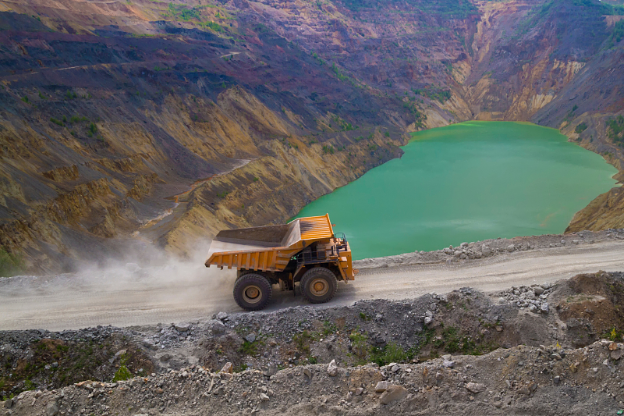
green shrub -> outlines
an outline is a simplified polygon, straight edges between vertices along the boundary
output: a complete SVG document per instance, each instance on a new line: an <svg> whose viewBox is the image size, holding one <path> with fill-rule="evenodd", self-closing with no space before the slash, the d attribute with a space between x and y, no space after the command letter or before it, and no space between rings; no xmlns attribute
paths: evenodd
<svg viewBox="0 0 624 416"><path fill-rule="evenodd" d="M346 81L349 80L349 77L343 74L339 68L334 64L336 63L332 63L331 69L335 74L338 79L342 81Z"/></svg>
<svg viewBox="0 0 624 416"><path fill-rule="evenodd" d="M405 362L414 357L414 353L410 351L406 351L399 345L392 342L388 342L384 347L380 348L374 347L372 350L371 357L372 361L376 363L381 366L386 365L390 363L396 363Z"/></svg>
<svg viewBox="0 0 624 416"><path fill-rule="evenodd" d="M24 390L33 390L37 387L36 386L30 379L26 379L24 382Z"/></svg>
<svg viewBox="0 0 624 416"><path fill-rule="evenodd" d="M586 123L585 122L581 122L583 123L578 124L575 129L575 133L579 134L586 130L588 127Z"/></svg>
<svg viewBox="0 0 624 416"><path fill-rule="evenodd" d="M123 381L133 378L132 374L125 365L121 365L117 371L115 373L112 381L114 382Z"/></svg>
<svg viewBox="0 0 624 416"><path fill-rule="evenodd" d="M75 115L76 116L72 116L69 120L70 123L75 124L73 123L84 122L88 122L89 120L88 118L84 116L82 117Z"/></svg>
<svg viewBox="0 0 624 416"><path fill-rule="evenodd" d="M26 103L29 103L29 100L27 96L23 96L21 100Z"/></svg>
<svg viewBox="0 0 624 416"><path fill-rule="evenodd" d="M258 352L257 349L259 344L255 341L253 342L249 342L245 340L239 349L238 352L246 355L252 356L256 356Z"/></svg>
<svg viewBox="0 0 624 416"><path fill-rule="evenodd" d="M365 361L371 348L368 343L368 338L366 334L357 331L353 331L349 336L351 343L353 353L358 357L364 361Z"/></svg>
<svg viewBox="0 0 624 416"><path fill-rule="evenodd" d="M619 143L620 145L624 144L624 117L621 115L616 118L608 120L607 123L607 134L610 139L615 143Z"/></svg>
<svg viewBox="0 0 624 416"><path fill-rule="evenodd" d="M608 339L612 341L621 341L623 338L624 333L620 331L618 331L614 326L611 330L604 334L602 338L604 338Z"/></svg>
<svg viewBox="0 0 624 416"><path fill-rule="evenodd" d="M322 332L324 336L325 336L336 333L338 329L336 325L328 320L323 321L323 330Z"/></svg>
<svg viewBox="0 0 624 416"><path fill-rule="evenodd" d="M293 341L298 349L302 352L306 354L310 354L310 342L315 339L306 329L300 333L293 336Z"/></svg>
<svg viewBox="0 0 624 416"><path fill-rule="evenodd" d="M612 48L617 44L624 39L624 20L619 20L614 26L613 31L609 39L608 46L610 48Z"/></svg>
<svg viewBox="0 0 624 416"><path fill-rule="evenodd" d="M201 27L208 28L216 32L223 32L224 30L222 26L214 22L209 21L207 22L200 22L199 24Z"/></svg>
<svg viewBox="0 0 624 416"><path fill-rule="evenodd" d="M60 120L57 119L53 117L49 119L51 120L50 121L55 124L59 126L64 127L64 123Z"/></svg>
<svg viewBox="0 0 624 416"><path fill-rule="evenodd" d="M359 315L360 318L365 321L370 321L372 318L363 312L360 312Z"/></svg>
<svg viewBox="0 0 624 416"><path fill-rule="evenodd" d="M418 89L413 88L412 91L415 95L425 96L433 100L439 101L440 103L444 103L450 99L452 94L450 90L439 87L431 85L424 88Z"/></svg>

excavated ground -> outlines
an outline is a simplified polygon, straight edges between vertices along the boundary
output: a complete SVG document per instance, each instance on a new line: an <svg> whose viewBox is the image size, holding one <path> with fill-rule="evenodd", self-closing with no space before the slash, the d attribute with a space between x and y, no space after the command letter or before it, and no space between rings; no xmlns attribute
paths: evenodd
<svg viewBox="0 0 624 416"><path fill-rule="evenodd" d="M431 294L404 301L360 301L351 306L320 309L299 306L269 313L220 313L205 321L127 328L100 327L74 331L0 331L0 394L5 398L0 415L66 414L130 415L235 414L447 414L452 411L467 414L614 414L624 406L624 382L621 378L624 318L620 306L624 300L624 274L599 272L553 283L516 287L488 294L467 287L443 295Z"/></svg>

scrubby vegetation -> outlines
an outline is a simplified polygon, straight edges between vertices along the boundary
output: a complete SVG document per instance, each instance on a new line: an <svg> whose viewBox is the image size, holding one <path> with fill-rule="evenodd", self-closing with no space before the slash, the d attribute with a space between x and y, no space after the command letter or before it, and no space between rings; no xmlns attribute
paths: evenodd
<svg viewBox="0 0 624 416"><path fill-rule="evenodd" d="M10 253L3 249L0 249L0 277L4 277L16 275L24 270L24 265L22 260L20 256Z"/></svg>
<svg viewBox="0 0 624 416"><path fill-rule="evenodd" d="M465 19L470 15L477 14L478 10L470 1L464 0L442 0L434 2L421 2L417 0L391 0L387 3L403 4L407 3L408 5L429 15L444 17L450 19ZM376 0L340 0L344 6L352 11L358 11L362 9L377 9L385 7L389 4Z"/></svg>
<svg viewBox="0 0 624 416"><path fill-rule="evenodd" d="M430 99L438 101L441 103L444 103L450 99L452 94L450 90L434 86L424 87L426 88L417 89L413 88L412 91L414 94L424 96Z"/></svg>
<svg viewBox="0 0 624 416"><path fill-rule="evenodd" d="M36 389L44 386L57 388L67 386L84 380L115 381L127 380L138 375L143 377L153 370L153 363L134 347L129 345L126 339L116 338L110 338L102 342L88 341L84 340L76 341L65 341L58 339L44 339L34 342L27 347L30 352L25 359L20 359L10 354L0 355L0 391L5 393L5 398L11 395L16 395L23 391Z"/></svg>
<svg viewBox="0 0 624 416"><path fill-rule="evenodd" d="M403 102L403 107L407 109L415 118L414 122L416 126L421 128L424 127L424 121L426 120L426 116L424 113L420 112L416 103L412 101L408 100L407 100Z"/></svg>
<svg viewBox="0 0 624 416"><path fill-rule="evenodd" d="M607 132L608 136L612 141L620 146L624 146L624 116L621 115L616 118L607 121Z"/></svg>
<svg viewBox="0 0 624 416"><path fill-rule="evenodd" d="M612 48L624 39L624 20L621 20L615 24L611 35L608 42L608 48Z"/></svg>
<svg viewBox="0 0 624 416"><path fill-rule="evenodd" d="M59 126L64 127L64 123L60 120L57 119L51 116L50 121L53 123Z"/></svg>
<svg viewBox="0 0 624 416"><path fill-rule="evenodd" d="M586 130L588 127L586 123L584 122L582 122L578 124L575 129L575 133L579 134Z"/></svg>

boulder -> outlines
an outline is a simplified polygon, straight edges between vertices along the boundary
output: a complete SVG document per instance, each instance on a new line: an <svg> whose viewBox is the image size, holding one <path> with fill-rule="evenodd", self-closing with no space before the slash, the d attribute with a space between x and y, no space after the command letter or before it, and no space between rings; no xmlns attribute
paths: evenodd
<svg viewBox="0 0 624 416"><path fill-rule="evenodd" d="M180 324L175 324L174 327L178 332L188 332L191 327L192 326L188 323L178 323Z"/></svg>
<svg viewBox="0 0 624 416"><path fill-rule="evenodd" d="M48 405L46 408L46 415L49 416L57 416L59 413L59 408L58 404L54 401L49 404Z"/></svg>
<svg viewBox="0 0 624 416"><path fill-rule="evenodd" d="M386 391L391 384L387 381L381 381L379 382L378 382L375 388L375 392L378 393L382 393Z"/></svg>
<svg viewBox="0 0 624 416"><path fill-rule="evenodd" d="M222 373L233 373L233 365L231 362L227 362L222 368L220 371Z"/></svg>
<svg viewBox="0 0 624 416"><path fill-rule="evenodd" d="M211 320L206 323L206 328L210 330L216 335L221 335L225 333L226 332L226 328L224 324L219 320Z"/></svg>
<svg viewBox="0 0 624 416"><path fill-rule="evenodd" d="M465 385L465 388L469 391L474 394L477 394L486 390L486 386L484 384L478 383L470 382Z"/></svg>
<svg viewBox="0 0 624 416"><path fill-rule="evenodd" d="M402 399L407 396L408 392L403 386L397 385L390 385L385 392L381 395L380 399L380 403L386 405L390 404L394 402Z"/></svg>
<svg viewBox="0 0 624 416"><path fill-rule="evenodd" d="M338 371L338 367L334 358L329 364L327 368L327 372L329 376L333 377L337 376Z"/></svg>

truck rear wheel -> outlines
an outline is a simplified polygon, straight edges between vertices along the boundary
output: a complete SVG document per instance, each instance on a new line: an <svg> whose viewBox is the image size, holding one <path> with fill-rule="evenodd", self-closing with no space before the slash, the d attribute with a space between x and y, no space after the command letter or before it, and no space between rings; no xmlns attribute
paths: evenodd
<svg viewBox="0 0 624 416"><path fill-rule="evenodd" d="M253 273L249 273L242 276L236 281L233 292L234 298L237 303L241 308L252 311L263 309L268 303L272 294L272 288L270 282L262 275Z"/></svg>
<svg viewBox="0 0 624 416"><path fill-rule="evenodd" d="M300 284L303 295L312 303L323 303L327 302L333 298L337 289L337 281L334 273L330 270L324 267L316 267L307 271L303 276Z"/></svg>

